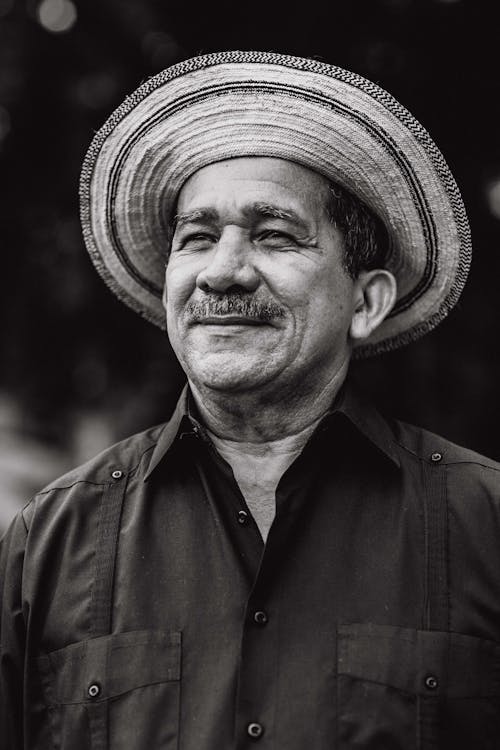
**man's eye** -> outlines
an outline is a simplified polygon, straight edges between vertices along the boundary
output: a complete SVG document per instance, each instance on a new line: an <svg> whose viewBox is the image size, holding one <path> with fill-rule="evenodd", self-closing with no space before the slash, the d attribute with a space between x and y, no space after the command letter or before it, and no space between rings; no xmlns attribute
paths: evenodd
<svg viewBox="0 0 500 750"><path fill-rule="evenodd" d="M198 249L217 242L217 238L209 233L197 232L179 238L178 242L173 241L178 250L187 249Z"/></svg>
<svg viewBox="0 0 500 750"><path fill-rule="evenodd" d="M185 241L207 241L212 242L216 241L215 236L209 233L203 232L194 233L189 235L185 238Z"/></svg>
<svg viewBox="0 0 500 750"><path fill-rule="evenodd" d="M274 246L283 246L293 244L295 244L295 240L292 235L282 231L278 230L267 230L259 235L259 239L269 245Z"/></svg>

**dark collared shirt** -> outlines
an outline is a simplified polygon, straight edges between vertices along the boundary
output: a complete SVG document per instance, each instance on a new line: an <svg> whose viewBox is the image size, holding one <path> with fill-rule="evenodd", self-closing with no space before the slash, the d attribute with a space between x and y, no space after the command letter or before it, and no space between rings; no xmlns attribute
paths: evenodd
<svg viewBox="0 0 500 750"><path fill-rule="evenodd" d="M500 747L500 476L498 464L409 425L388 422L348 388L278 484L276 517L265 546L230 470L187 411L183 396L170 422L124 441L49 486L28 504L3 540L1 571L1 746L7 750L103 750L218 750L257 747L268 750L414 750L430 748L489 750Z"/></svg>

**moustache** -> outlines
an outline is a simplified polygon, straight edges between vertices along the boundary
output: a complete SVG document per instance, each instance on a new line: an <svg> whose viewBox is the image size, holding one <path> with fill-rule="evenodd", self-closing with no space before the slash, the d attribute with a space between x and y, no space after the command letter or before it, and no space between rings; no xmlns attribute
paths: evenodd
<svg viewBox="0 0 500 750"><path fill-rule="evenodd" d="M223 295L206 294L203 299L189 302L186 307L186 311L191 318L196 321L215 316L220 316L232 314L264 322L284 317L285 311L282 307L272 300L262 300L249 296L233 293Z"/></svg>

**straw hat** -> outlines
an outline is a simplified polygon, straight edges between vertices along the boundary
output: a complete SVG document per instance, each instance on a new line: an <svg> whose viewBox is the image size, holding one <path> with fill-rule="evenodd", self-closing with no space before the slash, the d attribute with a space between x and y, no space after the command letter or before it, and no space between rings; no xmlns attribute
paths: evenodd
<svg viewBox="0 0 500 750"><path fill-rule="evenodd" d="M390 94L364 78L340 68L313 60L263 52L224 52L197 57L178 64L149 79L124 101L94 137L84 163L81 179L81 217L86 245L101 276L119 298L157 326L165 328L165 313L161 301L167 252L168 223L182 184L199 168L230 157L271 156L293 161L314 170L354 192L384 220L392 242L387 266L396 276L399 290L396 306L388 318L355 353L358 357L396 348L417 338L437 325L457 301L465 282L470 262L470 232L460 193L443 157L423 127Z"/></svg>

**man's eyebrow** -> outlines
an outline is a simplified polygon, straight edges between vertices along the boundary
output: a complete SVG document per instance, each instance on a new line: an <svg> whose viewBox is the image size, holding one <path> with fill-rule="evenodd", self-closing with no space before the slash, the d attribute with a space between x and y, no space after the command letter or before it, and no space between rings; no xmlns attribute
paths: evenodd
<svg viewBox="0 0 500 750"><path fill-rule="evenodd" d="M272 204L260 202L256 202L245 212L252 213L265 218L274 218L289 221L295 224L299 227L305 229L309 228L305 219L291 209L286 209Z"/></svg>
<svg viewBox="0 0 500 750"><path fill-rule="evenodd" d="M264 218L272 218L291 222L302 229L308 229L307 222L292 209L285 209L276 205L264 202L255 202L244 209L243 213L249 216ZM206 207L177 214L172 218L172 230L190 223L211 223L216 222L219 218L219 214L215 209Z"/></svg>
<svg viewBox="0 0 500 750"><path fill-rule="evenodd" d="M202 208L182 213L176 214L172 220L172 224L174 231L178 226L182 226L189 223L207 223L217 221L218 217L218 214L216 210L211 208Z"/></svg>

